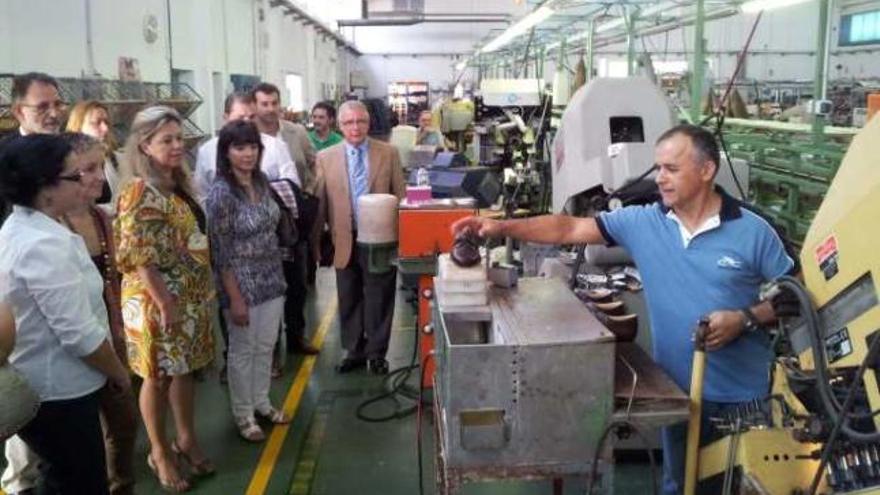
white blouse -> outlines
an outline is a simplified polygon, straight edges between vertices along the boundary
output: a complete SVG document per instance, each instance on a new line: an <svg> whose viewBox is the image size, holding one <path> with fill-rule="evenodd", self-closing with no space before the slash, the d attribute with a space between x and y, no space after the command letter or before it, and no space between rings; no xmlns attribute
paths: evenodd
<svg viewBox="0 0 880 495"><path fill-rule="evenodd" d="M89 256L83 239L38 210L15 206L13 211L0 230L0 300L5 300L12 306L16 325L16 343L8 361L25 376L42 401L63 400L82 397L102 387L107 377L80 359L95 351L109 337L109 323L103 299L103 280Z"/></svg>

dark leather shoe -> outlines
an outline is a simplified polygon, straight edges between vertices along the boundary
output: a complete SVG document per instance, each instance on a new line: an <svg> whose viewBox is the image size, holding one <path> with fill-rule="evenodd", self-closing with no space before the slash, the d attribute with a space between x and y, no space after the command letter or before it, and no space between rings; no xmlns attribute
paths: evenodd
<svg viewBox="0 0 880 495"><path fill-rule="evenodd" d="M338 373L343 374L351 372L366 366L367 362L366 358L345 358L337 365L336 370Z"/></svg>
<svg viewBox="0 0 880 495"><path fill-rule="evenodd" d="M388 374L389 370L389 365L387 361L383 358L375 358L369 360L367 364L370 372L377 375L384 375Z"/></svg>
<svg viewBox="0 0 880 495"><path fill-rule="evenodd" d="M626 309L622 301L611 301L613 302L602 303L600 302L592 303L592 306L599 311L607 315L620 316L624 315Z"/></svg>
<svg viewBox="0 0 880 495"><path fill-rule="evenodd" d="M315 355L319 354L320 350L305 339L301 339L298 341L296 341L288 345L287 348L288 353L292 354Z"/></svg>
<svg viewBox="0 0 880 495"><path fill-rule="evenodd" d="M638 323L636 314L628 314L619 316L611 315L602 315L598 317L615 336L618 342L632 342L637 335Z"/></svg>
<svg viewBox="0 0 880 495"><path fill-rule="evenodd" d="M463 267L470 267L478 264L481 260L479 249L480 241L479 237L474 233L468 230L458 234L454 240L450 255L453 262L457 265Z"/></svg>

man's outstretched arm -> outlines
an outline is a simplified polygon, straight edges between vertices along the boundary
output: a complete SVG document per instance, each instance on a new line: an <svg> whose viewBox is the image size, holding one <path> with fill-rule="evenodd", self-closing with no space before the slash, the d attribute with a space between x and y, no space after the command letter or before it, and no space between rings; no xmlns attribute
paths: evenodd
<svg viewBox="0 0 880 495"><path fill-rule="evenodd" d="M484 238L509 237L520 240L548 244L605 244L606 241L595 218L582 218L563 215L546 215L522 219L504 220L495 220L475 216L462 219L453 224L452 230L456 234L469 229Z"/></svg>

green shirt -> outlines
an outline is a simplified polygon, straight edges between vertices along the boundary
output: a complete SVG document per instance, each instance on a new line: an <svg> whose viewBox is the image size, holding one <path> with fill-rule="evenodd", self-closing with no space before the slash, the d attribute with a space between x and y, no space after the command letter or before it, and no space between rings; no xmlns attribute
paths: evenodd
<svg viewBox="0 0 880 495"><path fill-rule="evenodd" d="M315 149L319 151L332 146L341 142L343 139L342 135L335 131L330 132L326 140L321 140L314 129L308 132L308 136Z"/></svg>

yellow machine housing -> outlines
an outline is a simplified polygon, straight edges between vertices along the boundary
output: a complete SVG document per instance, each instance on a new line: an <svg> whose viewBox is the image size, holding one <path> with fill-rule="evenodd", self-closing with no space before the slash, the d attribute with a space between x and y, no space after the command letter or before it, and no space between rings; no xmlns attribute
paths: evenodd
<svg viewBox="0 0 880 495"><path fill-rule="evenodd" d="M800 257L804 283L819 317L820 334L824 339L827 368L842 389L848 373L858 368L867 355L870 340L880 329L880 311L878 287L880 273L880 120L875 117L853 140L805 239ZM774 367L774 400L770 401L773 426L740 429L700 449L697 493L722 493L718 481L729 469L737 477L729 493L806 494L819 465L819 456L824 444L812 442L803 432L810 431L806 422L828 421L818 401L795 395L781 358ZM835 444L834 456L823 474L817 493L839 493L880 494L880 459L872 455L880 452L880 444L850 443L842 433ZM797 359L787 359L788 367L793 363L807 377L815 370L812 349L802 338L800 347L792 343ZM864 373L863 383L870 411L880 410L880 391L876 372L870 365ZM805 330L796 322L788 330L792 336ZM880 414L873 417L876 429L880 432ZM840 484L841 473L846 473L846 483ZM833 470L835 479L832 483L828 476ZM814 410L804 406L811 403Z"/></svg>

